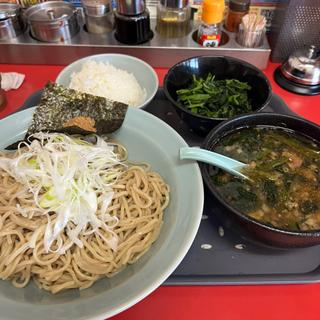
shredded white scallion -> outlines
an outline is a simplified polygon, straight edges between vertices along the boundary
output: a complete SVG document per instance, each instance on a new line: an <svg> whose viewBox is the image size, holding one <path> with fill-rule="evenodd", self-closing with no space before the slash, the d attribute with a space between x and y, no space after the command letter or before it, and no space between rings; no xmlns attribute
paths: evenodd
<svg viewBox="0 0 320 320"><path fill-rule="evenodd" d="M18 211L23 216L31 219L35 215L46 215L48 219L44 236L44 246L46 252L55 252L62 254L74 244L83 247L80 235L96 232L113 250L117 250L118 238L112 229L117 225L118 219L107 213L107 209L113 197L112 185L116 180L119 174L116 166L124 164L114 151L114 145L105 141L99 136L95 145L78 138L59 133L37 133L31 137L35 139L22 150L20 145L17 157L11 158L0 157L0 168L6 171L19 182L27 186L28 190L33 193L35 208L22 208L17 204ZM60 234L65 231L70 241L63 245ZM22 250L34 247L35 238L32 238L28 244ZM56 212L57 216L55 220L51 222L49 212ZM99 228L108 232L110 236L106 238L99 232ZM52 248L54 243L55 249Z"/></svg>

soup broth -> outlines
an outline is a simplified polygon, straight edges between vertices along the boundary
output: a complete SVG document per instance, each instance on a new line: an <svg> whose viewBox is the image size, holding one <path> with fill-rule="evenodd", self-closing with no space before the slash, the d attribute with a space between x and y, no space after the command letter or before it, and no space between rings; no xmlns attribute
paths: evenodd
<svg viewBox="0 0 320 320"><path fill-rule="evenodd" d="M243 213L261 222L283 229L295 231L300 230L315 230L320 229L320 148L312 139L284 129L273 127L254 127L250 128L244 128L221 139L213 151L220 153L250 165L242 172L250 178L245 180L235 177L219 169L213 169L211 177L213 182L221 195L229 204Z"/></svg>

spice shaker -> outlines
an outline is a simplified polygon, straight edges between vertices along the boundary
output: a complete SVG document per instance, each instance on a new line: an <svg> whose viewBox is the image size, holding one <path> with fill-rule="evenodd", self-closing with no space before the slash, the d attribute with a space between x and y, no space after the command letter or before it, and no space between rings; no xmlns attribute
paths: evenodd
<svg viewBox="0 0 320 320"><path fill-rule="evenodd" d="M115 13L115 36L117 40L123 43L128 44L139 44L147 41L152 38L153 34L150 27L150 15L148 10L143 0L117 0L117 9Z"/></svg>
<svg viewBox="0 0 320 320"><path fill-rule="evenodd" d="M197 42L201 45L205 47L218 47L220 43L222 34L222 23L224 16L224 11L225 5L224 0L204 0L202 6L202 12L201 23L198 29L197 38Z"/></svg>
<svg viewBox="0 0 320 320"><path fill-rule="evenodd" d="M89 33L102 34L110 32L113 28L113 14L112 5L110 0L81 0L82 5L85 17L86 27Z"/></svg>
<svg viewBox="0 0 320 320"><path fill-rule="evenodd" d="M229 0L229 9L225 25L226 30L230 31L231 32L237 32L240 25L242 21L242 17L246 15L249 11L250 7L250 0Z"/></svg>
<svg viewBox="0 0 320 320"><path fill-rule="evenodd" d="M156 29L159 34L165 37L170 38L182 37L187 35L191 30L191 8L189 4L189 0L159 0L157 7L157 22Z"/></svg>

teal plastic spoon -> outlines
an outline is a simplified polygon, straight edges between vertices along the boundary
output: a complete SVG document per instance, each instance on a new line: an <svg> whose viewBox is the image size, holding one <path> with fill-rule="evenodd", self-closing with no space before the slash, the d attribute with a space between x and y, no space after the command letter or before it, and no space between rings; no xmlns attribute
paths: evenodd
<svg viewBox="0 0 320 320"><path fill-rule="evenodd" d="M220 154L197 147L181 147L180 150L180 160L186 159L195 160L211 164L220 168L232 174L245 179L250 179L245 175L239 172L248 165Z"/></svg>

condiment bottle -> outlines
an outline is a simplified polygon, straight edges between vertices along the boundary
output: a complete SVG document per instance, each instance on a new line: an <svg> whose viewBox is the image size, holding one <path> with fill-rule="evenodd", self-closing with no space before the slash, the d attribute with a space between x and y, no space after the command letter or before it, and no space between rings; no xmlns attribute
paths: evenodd
<svg viewBox="0 0 320 320"><path fill-rule="evenodd" d="M221 39L222 27L222 23L224 16L224 11L225 5L224 0L204 0L202 6L202 14L201 23L198 29L197 38L198 43L203 46L208 47L218 47L220 43Z"/></svg>
<svg viewBox="0 0 320 320"><path fill-rule="evenodd" d="M133 0L129 1L123 0L118 0L117 5L117 9L115 13L115 36L117 40L126 44L139 44L147 41L152 38L153 34L150 27L150 15L148 10L143 0Z"/></svg>
<svg viewBox="0 0 320 320"><path fill-rule="evenodd" d="M230 31L231 32L237 32L242 21L242 17L248 13L250 8L250 0L229 0L229 9L225 25L226 30Z"/></svg>
<svg viewBox="0 0 320 320"><path fill-rule="evenodd" d="M157 7L157 22L156 29L159 34L165 37L170 38L182 37L187 35L191 30L191 8L189 4L189 0L159 0Z"/></svg>
<svg viewBox="0 0 320 320"><path fill-rule="evenodd" d="M84 13L87 31L90 33L99 34L104 34L112 31L113 27L113 22L114 16L112 8L111 0L81 0L82 5Z"/></svg>

